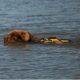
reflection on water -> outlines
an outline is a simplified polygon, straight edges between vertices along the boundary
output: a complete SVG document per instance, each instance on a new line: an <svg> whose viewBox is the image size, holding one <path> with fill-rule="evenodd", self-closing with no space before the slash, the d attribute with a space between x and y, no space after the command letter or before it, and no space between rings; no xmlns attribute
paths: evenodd
<svg viewBox="0 0 80 80"><path fill-rule="evenodd" d="M29 48L29 44L27 43L20 42L16 42L14 43L10 43L6 44L5 42L4 46L7 46L13 48L24 48L28 49Z"/></svg>

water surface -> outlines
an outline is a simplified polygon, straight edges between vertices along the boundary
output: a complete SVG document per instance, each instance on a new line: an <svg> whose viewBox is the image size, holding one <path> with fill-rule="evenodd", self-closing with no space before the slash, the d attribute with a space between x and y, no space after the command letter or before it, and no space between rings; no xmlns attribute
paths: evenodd
<svg viewBox="0 0 80 80"><path fill-rule="evenodd" d="M5 46L3 43L3 38L6 33L8 33L8 31L16 29L21 29L30 31L33 35L44 37L52 36L56 36L60 38L70 39L73 40L77 37L79 37L80 32L80 0L0 0L0 78L11 79L23 79L27 78L34 79L71 79L80 78L80 47L78 43L74 45L53 45L55 44L48 45L32 43L24 44L21 47L20 45L14 46Z"/></svg>

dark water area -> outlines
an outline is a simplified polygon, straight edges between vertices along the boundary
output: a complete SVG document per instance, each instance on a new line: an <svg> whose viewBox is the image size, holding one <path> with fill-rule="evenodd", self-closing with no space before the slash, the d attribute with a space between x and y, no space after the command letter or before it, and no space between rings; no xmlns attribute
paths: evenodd
<svg viewBox="0 0 80 80"><path fill-rule="evenodd" d="M80 38L80 15L80 0L0 0L0 79L27 79L25 78L32 79L79 79L80 77L80 46L78 42L80 41L80 40L77 40L75 41L76 38ZM13 29L20 29L27 30L33 34L34 35L43 37L54 36L55 36L66 39L70 39L74 41L75 43L76 44L63 45L45 44L47 45L42 44L32 43L22 44L20 47L20 44L17 44L13 46L9 45L10 46L5 46L3 43L3 38L6 33L11 30L15 30Z"/></svg>

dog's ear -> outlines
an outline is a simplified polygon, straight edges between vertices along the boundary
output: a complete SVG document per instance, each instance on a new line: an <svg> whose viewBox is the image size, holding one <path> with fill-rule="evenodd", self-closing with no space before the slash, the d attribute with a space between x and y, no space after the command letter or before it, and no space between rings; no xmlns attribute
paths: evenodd
<svg viewBox="0 0 80 80"><path fill-rule="evenodd" d="M13 41L17 41L19 37L19 33L15 31L9 34L10 37Z"/></svg>

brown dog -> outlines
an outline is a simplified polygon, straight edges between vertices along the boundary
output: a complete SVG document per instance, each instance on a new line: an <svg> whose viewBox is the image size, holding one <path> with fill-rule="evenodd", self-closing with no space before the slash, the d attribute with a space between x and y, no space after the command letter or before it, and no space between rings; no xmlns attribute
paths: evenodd
<svg viewBox="0 0 80 80"><path fill-rule="evenodd" d="M10 43L18 41L22 41L20 40L27 42L30 40L31 36L32 35L28 32L23 30L12 30L14 31L10 31L4 38L4 43Z"/></svg>
<svg viewBox="0 0 80 80"><path fill-rule="evenodd" d="M22 41L23 42L27 42L31 41L34 42L47 43L51 42L52 43L59 44L70 43L70 40L60 39L56 38L56 37L42 38L32 36L31 33L28 32L24 30L12 30L14 31L10 31L4 38L4 42L5 44L8 43L6 44L11 43Z"/></svg>
<svg viewBox="0 0 80 80"><path fill-rule="evenodd" d="M36 42L40 42L41 38L35 37L32 36L29 32L22 30L12 30L14 31L10 31L4 38L4 43L13 43L19 41L27 42L31 41Z"/></svg>

